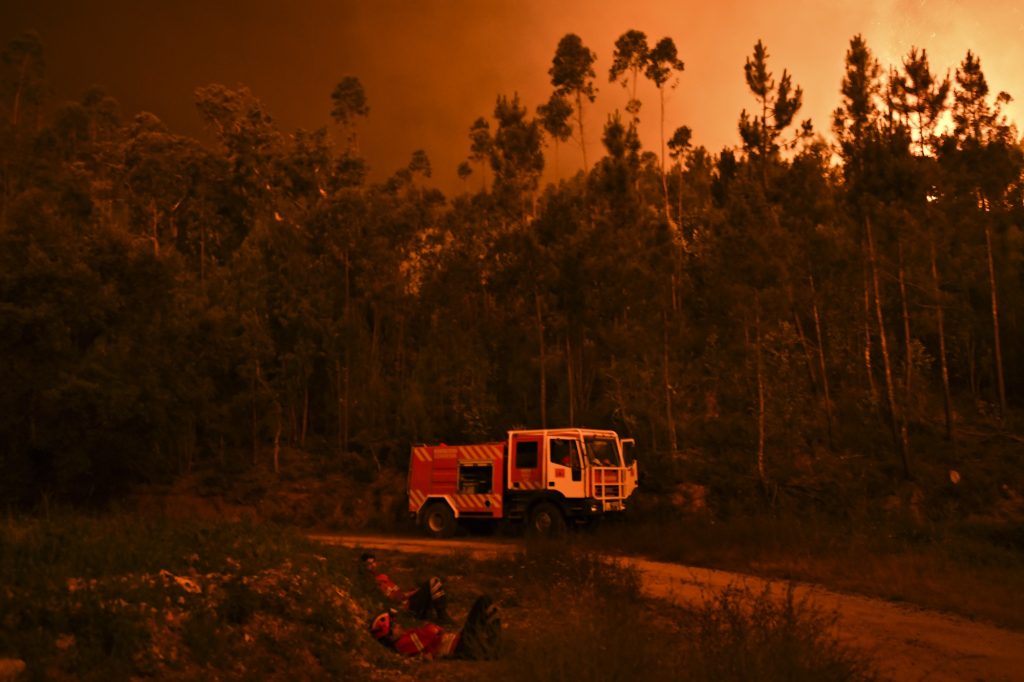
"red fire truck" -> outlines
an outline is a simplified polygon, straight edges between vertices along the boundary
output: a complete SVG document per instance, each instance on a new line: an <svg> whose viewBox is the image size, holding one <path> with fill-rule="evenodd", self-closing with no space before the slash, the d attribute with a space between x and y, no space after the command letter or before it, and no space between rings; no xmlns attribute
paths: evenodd
<svg viewBox="0 0 1024 682"><path fill-rule="evenodd" d="M470 520L525 521L531 531L541 534L557 534L569 524L583 523L598 517L621 513L637 484L637 464L632 455L633 439L621 439L615 431L577 428L508 431L506 441L467 445L425 445L412 447L408 484L409 511L430 535L441 538L452 535L460 522Z"/></svg>

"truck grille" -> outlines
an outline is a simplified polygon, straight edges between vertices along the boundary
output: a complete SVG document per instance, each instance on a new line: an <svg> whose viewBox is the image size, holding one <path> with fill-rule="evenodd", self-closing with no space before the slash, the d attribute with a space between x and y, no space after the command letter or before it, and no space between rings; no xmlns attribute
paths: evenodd
<svg viewBox="0 0 1024 682"><path fill-rule="evenodd" d="M592 482L593 497L599 500L620 500L624 498L625 484L625 476L626 470L619 468L596 468L592 470L593 477Z"/></svg>

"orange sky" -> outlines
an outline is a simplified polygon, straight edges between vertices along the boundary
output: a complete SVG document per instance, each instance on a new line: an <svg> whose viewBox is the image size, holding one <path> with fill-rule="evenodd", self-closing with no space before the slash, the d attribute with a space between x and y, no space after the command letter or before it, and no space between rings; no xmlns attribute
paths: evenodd
<svg viewBox="0 0 1024 682"><path fill-rule="evenodd" d="M688 124L694 131L694 142L715 150L737 144L736 121L741 109L754 104L744 87L742 65L758 38L765 42L775 74L787 68L804 91L804 108L798 118L811 118L819 131L827 132L838 97L844 54L851 36L861 32L885 65L893 64L914 45L927 49L934 71L953 70L969 48L979 55L991 87L1024 100L1024 4L1017 0L806 0L688 2L684 0L615 2L604 0L298 0L289 3L110 0L10 0L0 10L3 44L27 27L39 31L44 43L56 100L75 98L90 84L99 83L121 102L126 115L152 110L176 132L199 134L200 123L191 102L193 88L213 82L249 85L285 131L328 125L332 87L345 75L357 75L366 87L372 113L360 132L361 148L379 178L405 164L413 150L424 148L433 164L435 183L447 192L460 190L454 167L466 157L468 126L478 116L491 114L496 95L517 92L532 111L551 91L547 72L559 37L573 31L597 54L598 101L586 111L590 160L598 158L600 129L610 110L625 107L625 90L606 81L615 38L628 29L640 29L653 41L672 36L687 67L667 103L666 129ZM650 86L640 92L644 105L642 132L647 148L658 149L657 95ZM559 165L563 172L579 168L580 150L562 146ZM1024 124L1024 105L1016 100L1007 111L1013 120Z"/></svg>

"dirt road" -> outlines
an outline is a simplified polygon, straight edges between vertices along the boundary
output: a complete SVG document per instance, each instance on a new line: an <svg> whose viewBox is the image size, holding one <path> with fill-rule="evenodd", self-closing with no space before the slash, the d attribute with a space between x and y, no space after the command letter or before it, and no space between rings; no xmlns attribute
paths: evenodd
<svg viewBox="0 0 1024 682"><path fill-rule="evenodd" d="M953 616L881 600L834 592L814 585L796 584L797 598L806 597L822 611L838 613L836 634L843 641L864 651L876 661L880 673L887 679L902 681L1024 681L1024 634ZM640 571L646 592L651 596L682 603L694 602L729 586L745 586L758 593L766 587L782 592L786 586L746 575L619 556L620 561ZM313 540L346 546L435 554L463 552L476 557L489 557L519 549L520 545L514 541L436 540L371 536L313 535Z"/></svg>

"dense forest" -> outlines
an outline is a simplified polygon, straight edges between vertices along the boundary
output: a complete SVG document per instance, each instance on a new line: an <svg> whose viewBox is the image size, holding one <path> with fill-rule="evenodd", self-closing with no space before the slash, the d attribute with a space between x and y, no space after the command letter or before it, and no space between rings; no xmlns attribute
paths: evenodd
<svg viewBox="0 0 1024 682"><path fill-rule="evenodd" d="M953 481L988 454L978 443L1019 444L1024 378L1024 150L1002 109L1010 96L990 91L979 58L970 51L948 72L931 67L925 50L914 48L896 65L882 65L859 35L849 41L833 119L822 132L800 117L803 90L758 41L736 75L749 85L749 109L737 114L737 146L714 152L691 144L691 129L661 117L658 147L645 150L636 131L640 115L658 117L664 102L637 100L637 84L650 83L661 97L677 85L685 64L673 41L628 31L615 43L609 68L574 34L565 35L553 52L550 99L538 105L501 93L492 111L468 123L462 192L449 198L430 185L430 160L420 151L385 181L371 181L357 134L371 108L358 77L345 76L325 98L323 129L282 132L253 92L212 84L195 90L195 104L212 137L206 143L172 132L152 113L123 116L115 99L96 88L58 107L48 102L43 45L28 32L5 47L0 76L0 499L17 508L52 499L93 505L118 497L135 484L165 482L198 470L282 469L282 450L299 449L356 471L404 465L411 442L495 439L510 427L611 426L637 439L657 482L685 475L771 501L787 496L821 501L870 488L881 496L909 482ZM622 84L629 104L603 122L586 118L599 86L622 99ZM545 166L555 160L581 168L572 178L544 184ZM587 159L588 137L601 137L603 157Z"/></svg>

